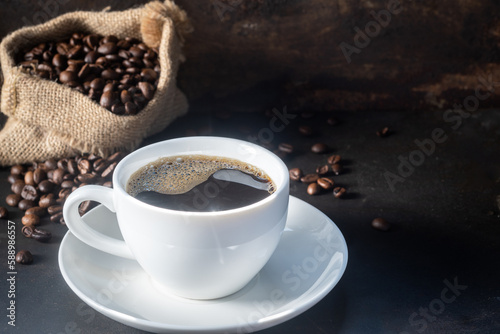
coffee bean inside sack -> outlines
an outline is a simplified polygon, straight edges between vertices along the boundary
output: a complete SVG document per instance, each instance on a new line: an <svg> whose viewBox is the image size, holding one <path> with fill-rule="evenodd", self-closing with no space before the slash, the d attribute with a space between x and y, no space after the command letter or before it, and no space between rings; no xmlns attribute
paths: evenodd
<svg viewBox="0 0 500 334"><path fill-rule="evenodd" d="M160 71L157 50L149 47L137 39L131 38L119 39L115 36L101 36L94 34L73 33L71 37L65 40L54 42L41 43L19 56L19 63L24 72L57 82L77 90L98 103L116 115L134 115L144 108L153 97L156 90Z"/></svg>

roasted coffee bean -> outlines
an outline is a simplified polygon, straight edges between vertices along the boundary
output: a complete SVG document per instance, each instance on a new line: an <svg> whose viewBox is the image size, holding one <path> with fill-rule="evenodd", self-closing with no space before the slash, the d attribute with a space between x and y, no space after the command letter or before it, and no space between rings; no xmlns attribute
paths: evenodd
<svg viewBox="0 0 500 334"><path fill-rule="evenodd" d="M390 133L390 131L388 127L385 127L381 130L376 132L376 135L380 137L387 137Z"/></svg>
<svg viewBox="0 0 500 334"><path fill-rule="evenodd" d="M33 226L29 225L24 225L21 230L21 232L25 237L30 238L33 232L34 228Z"/></svg>
<svg viewBox="0 0 500 334"><path fill-rule="evenodd" d="M53 173L52 180L55 184L59 184L58 185L62 183L65 174L65 170L61 168L57 168Z"/></svg>
<svg viewBox="0 0 500 334"><path fill-rule="evenodd" d="M31 208L30 208L27 210L26 210L25 214L32 214L36 215L40 217L43 217L47 212L46 208L43 208L39 206L35 206Z"/></svg>
<svg viewBox="0 0 500 334"><path fill-rule="evenodd" d="M32 234L31 233L31 238L41 242L46 242L50 240L52 236L52 234L48 231L42 229L34 228Z"/></svg>
<svg viewBox="0 0 500 334"><path fill-rule="evenodd" d="M285 143L281 143L278 145L278 149L283 152L288 153L293 153L294 149L294 148L291 144Z"/></svg>
<svg viewBox="0 0 500 334"><path fill-rule="evenodd" d="M7 219L9 215L9 213L7 209L8 208L6 208L2 206L0 206L0 219Z"/></svg>
<svg viewBox="0 0 500 334"><path fill-rule="evenodd" d="M30 251L26 250L22 250L18 252L15 257L15 261L20 264L31 264L33 261L33 257Z"/></svg>
<svg viewBox="0 0 500 334"><path fill-rule="evenodd" d="M33 179L34 183L38 185L39 183L47 178L47 175L45 171L41 168L37 168L33 173Z"/></svg>
<svg viewBox="0 0 500 334"><path fill-rule="evenodd" d="M137 105L131 102L126 102L124 106L125 108L125 113L129 115L133 115L137 114L138 109Z"/></svg>
<svg viewBox="0 0 500 334"><path fill-rule="evenodd" d="M342 187L336 187L335 189L334 187L333 193L334 197L339 198L343 197L346 191L346 189Z"/></svg>
<svg viewBox="0 0 500 334"><path fill-rule="evenodd" d="M25 211L30 208L35 206L35 202L32 200L25 199L21 199L18 204L18 208L23 211Z"/></svg>
<svg viewBox="0 0 500 334"><path fill-rule="evenodd" d="M320 187L318 183L312 183L308 185L307 189L307 193L310 195L315 195L320 193L322 188Z"/></svg>
<svg viewBox="0 0 500 334"><path fill-rule="evenodd" d="M51 193L50 194L44 195L42 195L39 201L39 206L43 208L47 208L55 204L56 202L55 195Z"/></svg>
<svg viewBox="0 0 500 334"><path fill-rule="evenodd" d="M11 167L10 173L14 175L20 175L24 173L25 171L25 167L21 165L15 165Z"/></svg>
<svg viewBox="0 0 500 334"><path fill-rule="evenodd" d="M327 124L331 125L332 126L336 125L338 124L338 120L337 119L333 117L329 117L327 120Z"/></svg>
<svg viewBox="0 0 500 334"><path fill-rule="evenodd" d="M24 180L16 180L11 186L11 191L15 194L16 194L20 195L25 185L26 185Z"/></svg>
<svg viewBox="0 0 500 334"><path fill-rule="evenodd" d="M36 226L36 225L40 224L40 217L34 214L26 214L22 217L21 221L23 225L25 225Z"/></svg>
<svg viewBox="0 0 500 334"><path fill-rule="evenodd" d="M112 181L107 181L102 184L102 185L109 188L113 188L113 184Z"/></svg>
<svg viewBox="0 0 500 334"><path fill-rule="evenodd" d="M67 65L67 60L66 56L63 55L58 53L57 55L56 53L52 59L52 65L55 67L61 68L65 68Z"/></svg>
<svg viewBox="0 0 500 334"><path fill-rule="evenodd" d="M113 54L117 52L117 47L116 43L110 42L102 44L98 47L97 52L104 55Z"/></svg>
<svg viewBox="0 0 500 334"><path fill-rule="evenodd" d="M102 71L101 76L104 80L117 80L121 77L120 76L115 70L111 69L106 69ZM152 89L154 89L153 87Z"/></svg>
<svg viewBox="0 0 500 334"><path fill-rule="evenodd" d="M58 168L63 170L64 172L67 171L68 159L62 159L57 162L57 166Z"/></svg>
<svg viewBox="0 0 500 334"><path fill-rule="evenodd" d="M78 169L81 174L86 174L91 172L92 170L92 163L87 159L81 159L78 163Z"/></svg>
<svg viewBox="0 0 500 334"><path fill-rule="evenodd" d="M92 170L95 172L99 173L103 171L109 164L110 163L106 160L107 159L99 158L92 162Z"/></svg>
<svg viewBox="0 0 500 334"><path fill-rule="evenodd" d="M21 193L21 198L29 200L34 201L40 198L39 197L38 191L34 186L26 184L23 188L22 192Z"/></svg>
<svg viewBox="0 0 500 334"><path fill-rule="evenodd" d="M68 197L71 192L71 189L67 188L63 188L59 191L58 195L59 199L63 202Z"/></svg>
<svg viewBox="0 0 500 334"><path fill-rule="evenodd" d="M44 164L46 169L48 170L52 170L57 168L57 162L53 159L49 159L47 160L46 160Z"/></svg>
<svg viewBox="0 0 500 334"><path fill-rule="evenodd" d="M73 159L69 159L67 163L67 170L70 174L74 175L78 174L78 169L77 162Z"/></svg>
<svg viewBox="0 0 500 334"><path fill-rule="evenodd" d="M54 215L56 213L61 212L63 207L59 205L54 205L47 208L47 210L48 214L50 215Z"/></svg>
<svg viewBox="0 0 500 334"><path fill-rule="evenodd" d="M318 174L307 174L300 178L300 181L303 183L313 183L317 181L319 177Z"/></svg>
<svg viewBox="0 0 500 334"><path fill-rule="evenodd" d="M65 189L70 188L71 188L76 184L71 180L66 180L61 183L61 188Z"/></svg>
<svg viewBox="0 0 500 334"><path fill-rule="evenodd" d="M316 169L316 173L321 176L322 175L327 175L330 170L329 165L321 165L323 166L318 166Z"/></svg>
<svg viewBox="0 0 500 334"><path fill-rule="evenodd" d="M86 200L88 201L81 202L78 209L80 215L84 215L87 211L88 212L91 206L91 202L90 200Z"/></svg>
<svg viewBox="0 0 500 334"><path fill-rule="evenodd" d="M116 160L115 162L111 163L101 174L102 177L105 178L111 175L115 168L117 164Z"/></svg>
<svg viewBox="0 0 500 334"><path fill-rule="evenodd" d="M63 218L63 214L62 212L58 212L50 216L50 218L51 222L56 223L60 223L61 218Z"/></svg>
<svg viewBox="0 0 500 334"><path fill-rule="evenodd" d="M314 153L320 154L325 153L329 150L329 147L324 143L317 143L311 146L311 151Z"/></svg>
<svg viewBox="0 0 500 334"><path fill-rule="evenodd" d="M35 185L33 171L30 170L26 172L24 176L24 180L25 184L30 185Z"/></svg>
<svg viewBox="0 0 500 334"><path fill-rule="evenodd" d="M78 76L76 72L67 70L63 71L59 74L59 79L61 83L64 83L75 82L78 80Z"/></svg>
<svg viewBox="0 0 500 334"><path fill-rule="evenodd" d="M22 179L22 176L20 175L9 174L7 178L8 182L12 185L15 181Z"/></svg>
<svg viewBox="0 0 500 334"><path fill-rule="evenodd" d="M77 176L77 180L81 183L90 183L94 180L96 179L96 175L89 173L84 173L86 174L81 174Z"/></svg>
<svg viewBox="0 0 500 334"><path fill-rule="evenodd" d="M375 218L371 223L371 226L376 229L382 231L388 231L390 228L391 227L389 222L383 218L377 217L379 218Z"/></svg>
<svg viewBox="0 0 500 334"><path fill-rule="evenodd" d="M117 94L112 91L106 91L108 92L104 92L101 97L99 102L104 108L109 109L116 103L118 102L118 100L116 95Z"/></svg>
<svg viewBox="0 0 500 334"><path fill-rule="evenodd" d="M324 178L319 178L317 181L318 185L322 187L323 189L328 190L333 189L334 183L333 179L327 178L322 177Z"/></svg>
<svg viewBox="0 0 500 334"><path fill-rule="evenodd" d="M54 190L55 185L54 183L48 180L43 180L38 186L38 190L39 188L40 192L45 194L48 193L52 192L53 188Z"/></svg>
<svg viewBox="0 0 500 334"><path fill-rule="evenodd" d="M342 165L341 165L337 163L333 165L332 166L332 170L335 175L339 175L342 171Z"/></svg>
<svg viewBox="0 0 500 334"><path fill-rule="evenodd" d="M331 165L333 165L339 163L341 160L341 156L339 155L333 155L329 157L328 158L327 162Z"/></svg>
<svg viewBox="0 0 500 334"><path fill-rule="evenodd" d="M289 175L291 180L296 181L300 181L300 180L303 175L303 173L301 169L297 168L293 168L289 170Z"/></svg>
<svg viewBox="0 0 500 334"><path fill-rule="evenodd" d="M140 73L142 78L147 81L153 83L157 80L158 76L156 72L154 70L149 68L144 68Z"/></svg>
<svg viewBox="0 0 500 334"><path fill-rule="evenodd" d="M9 194L6 198L6 204L12 207L16 207L22 199L20 195L18 194Z"/></svg>
<svg viewBox="0 0 500 334"><path fill-rule="evenodd" d="M138 86L141 91L143 95L147 100L151 100L153 98L154 94L154 90L155 90L153 85L147 82L139 82Z"/></svg>
<svg viewBox="0 0 500 334"><path fill-rule="evenodd" d="M299 133L305 136L309 136L313 135L314 131L313 130L310 126L304 125L302 125L298 127L298 129Z"/></svg>

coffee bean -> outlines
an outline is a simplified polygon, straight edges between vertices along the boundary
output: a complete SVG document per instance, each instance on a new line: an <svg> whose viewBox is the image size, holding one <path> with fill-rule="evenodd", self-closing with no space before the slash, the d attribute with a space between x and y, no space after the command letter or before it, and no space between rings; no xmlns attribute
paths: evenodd
<svg viewBox="0 0 500 334"><path fill-rule="evenodd" d="M110 188L113 188L113 184L112 181L107 181L103 183L103 186Z"/></svg>
<svg viewBox="0 0 500 334"><path fill-rule="evenodd" d="M78 169L81 174L86 174L91 172L92 170L92 163L87 159L81 159L78 163Z"/></svg>
<svg viewBox="0 0 500 334"><path fill-rule="evenodd" d="M35 185L34 176L33 170L32 172L31 170L26 172L24 177L24 181L26 185Z"/></svg>
<svg viewBox="0 0 500 334"><path fill-rule="evenodd" d="M48 231L42 229L34 228L32 234L31 233L31 238L41 242L46 242L50 240L52 236L52 234Z"/></svg>
<svg viewBox="0 0 500 334"><path fill-rule="evenodd" d="M334 197L339 198L343 197L346 191L346 189L342 187L336 187L335 189L334 187L333 193Z"/></svg>
<svg viewBox="0 0 500 334"><path fill-rule="evenodd" d="M117 164L116 160L115 162L111 163L102 173L101 175L104 179L105 178L111 175L115 168Z"/></svg>
<svg viewBox="0 0 500 334"><path fill-rule="evenodd" d="M25 237L30 238L33 232L34 228L33 226L29 225L24 225L21 230L21 232Z"/></svg>
<svg viewBox="0 0 500 334"><path fill-rule="evenodd" d="M121 77L120 76L115 70L111 69L106 69L102 71L101 76L104 80L117 80ZM154 87L151 88L154 90Z"/></svg>
<svg viewBox="0 0 500 334"><path fill-rule="evenodd" d="M303 175L303 173L301 169L297 168L293 168L289 170L289 175L291 180L296 181L300 181L300 180Z"/></svg>
<svg viewBox="0 0 500 334"><path fill-rule="evenodd" d="M8 182L12 185L15 181L23 179L24 178L20 175L9 174L7 178Z"/></svg>
<svg viewBox="0 0 500 334"><path fill-rule="evenodd" d="M35 202L32 200L25 199L21 199L18 204L18 208L23 211L25 211L30 208L34 206L35 206Z"/></svg>
<svg viewBox="0 0 500 334"><path fill-rule="evenodd" d="M100 99L100 102L99 102L104 108L109 109L116 103L118 102L116 94L112 91L108 91L103 93Z"/></svg>
<svg viewBox="0 0 500 334"><path fill-rule="evenodd" d="M318 166L316 170L316 173L321 176L321 175L325 175L328 174L329 170L330 170L329 165L321 165L323 166Z"/></svg>
<svg viewBox="0 0 500 334"><path fill-rule="evenodd" d="M339 163L341 160L341 156L339 155L333 155L329 157L328 158L327 162L331 165L333 165Z"/></svg>
<svg viewBox="0 0 500 334"><path fill-rule="evenodd" d="M24 173L25 171L25 167L21 165L15 165L11 167L10 173L14 175L20 175Z"/></svg>
<svg viewBox="0 0 500 334"><path fill-rule="evenodd" d="M47 208L55 204L56 203L55 196L54 194L50 193L51 194L43 195L42 195L39 201L39 206L43 208Z"/></svg>
<svg viewBox="0 0 500 334"><path fill-rule="evenodd" d="M54 188L55 184L52 182L48 180L43 180L38 186L38 191L39 189L42 194L47 194L51 192Z"/></svg>
<svg viewBox="0 0 500 334"><path fill-rule="evenodd" d="M342 171L342 165L341 165L337 163L333 165L332 166L332 170L335 175L339 175Z"/></svg>
<svg viewBox="0 0 500 334"><path fill-rule="evenodd" d="M50 221L54 223L60 223L60 219L63 217L63 213L62 212L58 212L50 216Z"/></svg>
<svg viewBox="0 0 500 334"><path fill-rule="evenodd" d="M305 136L309 136L313 135L314 131L313 130L310 126L304 125L302 125L298 127L298 129L299 133Z"/></svg>
<svg viewBox="0 0 500 334"><path fill-rule="evenodd" d="M285 143L281 143L278 145L278 149L283 152L288 153L293 153L294 149L294 148L291 144Z"/></svg>
<svg viewBox="0 0 500 334"><path fill-rule="evenodd" d="M117 47L116 43L110 42L102 44L98 47L97 52L101 54L107 55L108 54L113 54L117 52Z"/></svg>
<svg viewBox="0 0 500 334"><path fill-rule="evenodd" d="M63 55L58 53L59 54L55 54L52 60L52 65L55 67L61 68L65 68L67 65L67 60L66 56Z"/></svg>
<svg viewBox="0 0 500 334"><path fill-rule="evenodd" d="M28 225L35 226L39 224L40 222L40 217L34 214L26 214L22 217L21 221L23 225Z"/></svg>
<svg viewBox="0 0 500 334"><path fill-rule="evenodd" d="M390 133L390 131L388 127L385 127L381 130L376 132L376 135L380 137L387 137Z"/></svg>
<svg viewBox="0 0 500 334"><path fill-rule="evenodd" d="M147 82L140 82L139 81L138 86L144 96L147 100L151 100L153 98L154 94L154 90L155 90L153 85Z"/></svg>
<svg viewBox="0 0 500 334"><path fill-rule="evenodd" d="M53 173L52 180L54 183L59 185L62 183L64 175L65 175L65 170L61 168L57 168Z"/></svg>
<svg viewBox="0 0 500 334"><path fill-rule="evenodd" d="M321 188L318 183L312 183L308 185L307 189L307 193L310 195L315 195L320 193L321 192Z"/></svg>
<svg viewBox="0 0 500 334"><path fill-rule="evenodd" d="M378 217L380 218L376 218L371 222L371 226L376 229L382 231L388 231L390 228L391 227L389 222L383 218L382 218Z"/></svg>
<svg viewBox="0 0 500 334"><path fill-rule="evenodd" d="M75 82L78 80L78 76L76 72L72 71L65 70L59 74L59 79L61 83L64 83Z"/></svg>
<svg viewBox="0 0 500 334"><path fill-rule="evenodd" d="M122 152L115 152L115 153L109 156L106 160L110 163L116 162L122 159L124 156Z"/></svg>
<svg viewBox="0 0 500 334"><path fill-rule="evenodd" d="M9 215L9 213L7 209L8 208L6 208L2 206L0 206L0 219L7 219Z"/></svg>
<svg viewBox="0 0 500 334"><path fill-rule="evenodd" d="M91 206L91 202L92 201L88 200L81 203L80 204L78 209L79 213L81 216L88 212Z"/></svg>
<svg viewBox="0 0 500 334"><path fill-rule="evenodd" d="M63 207L59 205L54 205L49 207L48 206L47 211L49 215L53 215L59 212L61 212Z"/></svg>
<svg viewBox="0 0 500 334"><path fill-rule="evenodd" d="M73 181L71 180L66 180L61 183L61 188L65 189L67 188L71 188L75 185Z"/></svg>
<svg viewBox="0 0 500 334"><path fill-rule="evenodd" d="M27 210L26 210L25 214L33 214L40 217L43 217L47 212L46 208L43 208L39 206L35 206L31 208L30 208Z"/></svg>
<svg viewBox="0 0 500 334"><path fill-rule="evenodd" d="M39 197L38 191L34 186L26 184L23 188L22 192L21 193L21 197L28 200L34 201L40 198Z"/></svg>
<svg viewBox="0 0 500 334"><path fill-rule="evenodd" d="M33 261L33 257L30 251L26 250L22 250L18 252L15 257L15 261L20 264L31 264Z"/></svg>
<svg viewBox="0 0 500 334"><path fill-rule="evenodd" d="M6 198L6 204L12 207L16 207L22 199L20 195L18 194L9 194Z"/></svg>
<svg viewBox="0 0 500 334"><path fill-rule="evenodd" d="M326 190L328 190L333 189L334 183L334 182L332 179L328 178L319 178L317 181L318 185L322 188Z"/></svg>
<svg viewBox="0 0 500 334"><path fill-rule="evenodd" d="M336 125L338 124L338 120L337 119L333 117L329 117L327 120L327 124L331 125L332 126Z"/></svg>
<svg viewBox="0 0 500 334"><path fill-rule="evenodd" d="M319 154L327 152L329 149L329 147L324 143L317 143L311 146L311 150L314 154L315 153Z"/></svg>
<svg viewBox="0 0 500 334"><path fill-rule="evenodd" d="M57 162L57 167L63 170L64 172L67 171L68 159L62 159Z"/></svg>
<svg viewBox="0 0 500 334"><path fill-rule="evenodd" d="M23 189L26 184L25 184L24 180L16 180L11 186L11 191L15 194L16 194L20 195Z"/></svg>
<svg viewBox="0 0 500 334"><path fill-rule="evenodd" d="M82 183L90 183L94 180L96 179L96 175L89 173L85 173L87 174L81 174L77 176L77 180Z"/></svg>
<svg viewBox="0 0 500 334"><path fill-rule="evenodd" d="M300 181L303 183L313 183L317 181L319 177L318 174L308 174L300 178Z"/></svg>
<svg viewBox="0 0 500 334"><path fill-rule="evenodd" d="M34 183L38 185L41 182L47 178L47 175L45 171L41 168L37 168L33 173L33 179Z"/></svg>
<svg viewBox="0 0 500 334"><path fill-rule="evenodd" d="M129 115L135 115L137 113L138 109L138 108L136 104L131 102L126 102L125 105L125 113Z"/></svg>
<svg viewBox="0 0 500 334"><path fill-rule="evenodd" d="M157 80L158 76L156 72L154 70L149 68L144 68L140 73L142 78L147 81L153 83Z"/></svg>

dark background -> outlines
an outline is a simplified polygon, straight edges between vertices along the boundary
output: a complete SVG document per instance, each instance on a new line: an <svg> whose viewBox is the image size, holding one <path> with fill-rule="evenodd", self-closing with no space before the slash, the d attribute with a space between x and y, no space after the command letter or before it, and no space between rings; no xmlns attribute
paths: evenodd
<svg viewBox="0 0 500 334"><path fill-rule="evenodd" d="M268 111L286 109L296 117L283 130L264 143L275 149L281 141L293 144L296 151L285 158L286 165L312 172L333 153L342 155L345 170L341 175L333 177L337 185L346 186L348 197L336 200L330 193L308 196L302 183L292 183L291 194L307 201L328 215L341 228L349 248L349 262L345 275L331 293L304 314L261 333L500 333L499 241L500 231L500 115L495 92L475 110L449 121L445 119L446 108L453 103L461 103L479 86L478 77L491 75L493 81L499 81L496 66L497 48L496 33L498 5L487 1L441 2L437 4L426 4L420 1L400 1L404 10L348 64L337 46L343 41L352 43L356 25L362 28L370 19L370 10L383 10L387 4L382 1L275 1L178 1L192 19L195 30L186 43L187 62L179 70L179 85L189 98L191 106L189 114L173 123L162 133L148 139L144 144L188 134L211 134L247 139L269 126ZM17 247L31 250L36 259L31 266L17 265L17 326L14 331L3 319L0 325L1 333L56 333L77 332L74 326L83 333L136 333L140 332L97 314L89 324L75 312L81 302L65 283L58 269L57 254L59 243L68 229L64 226L46 222L42 225L54 235L51 243L43 244L25 238L17 231ZM1 1L0 37L30 22L36 22L77 9L125 9L145 2L137 1ZM424 161L392 188L386 178L389 173L397 174L400 161L419 149L415 142L432 138L432 131L442 128L446 137ZM410 316L441 297L445 279L468 287L438 315L419 326L410 322ZM5 206L5 198L10 192L7 180L8 168L0 169L0 205ZM384 217L393 224L389 232L378 231L369 226L374 217ZM7 232L6 222L0 220L0 254L5 264ZM327 154L317 155L310 152L310 146L316 142L325 142L333 149ZM315 128L314 137L301 137L296 129L302 123ZM2 278L0 295L1 309L5 308L7 285ZM23 212L9 208L12 220L19 226ZM393 131L389 137L381 138L374 133L387 126ZM331 115L340 121L336 126L328 125L326 121ZM232 6L220 17L220 3Z"/></svg>

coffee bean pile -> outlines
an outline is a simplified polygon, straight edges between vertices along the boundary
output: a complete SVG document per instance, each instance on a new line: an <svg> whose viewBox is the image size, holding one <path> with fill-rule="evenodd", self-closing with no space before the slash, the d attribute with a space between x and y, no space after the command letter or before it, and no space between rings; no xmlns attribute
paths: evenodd
<svg viewBox="0 0 500 334"><path fill-rule="evenodd" d="M124 156L124 152L118 152L105 159L96 155L83 154L73 158L57 160L51 159L41 163L34 163L30 166L16 165L11 167L10 174L7 179L11 184L11 193L6 198L7 205L18 208L25 212L21 221L23 225L22 234L27 237L40 241L48 241L51 237L51 233L37 227L43 218L48 216L50 220L55 223L65 224L62 212L63 204L71 192L80 187L89 184L94 184L112 187L112 174L117 164ZM90 200L80 203L79 212L83 214L92 208L93 204Z"/></svg>
<svg viewBox="0 0 500 334"><path fill-rule="evenodd" d="M136 115L152 99L156 90L160 71L157 50L149 47L137 39L131 38L120 39L112 35L103 37L95 34L74 33L69 39L57 42L41 43L24 53L19 63L25 72L45 79L52 80L73 88L95 100L103 107L118 115Z"/></svg>
<svg viewBox="0 0 500 334"><path fill-rule="evenodd" d="M315 173L304 174L300 168L293 168L289 170L289 176L292 181L299 181L308 184L307 191L308 195L316 195L328 191L333 191L333 197L340 198L345 195L346 189L342 187L334 187L335 183L333 179L329 176L333 174L338 176L341 172L341 155L333 155L327 158L327 164L322 165L317 167Z"/></svg>

